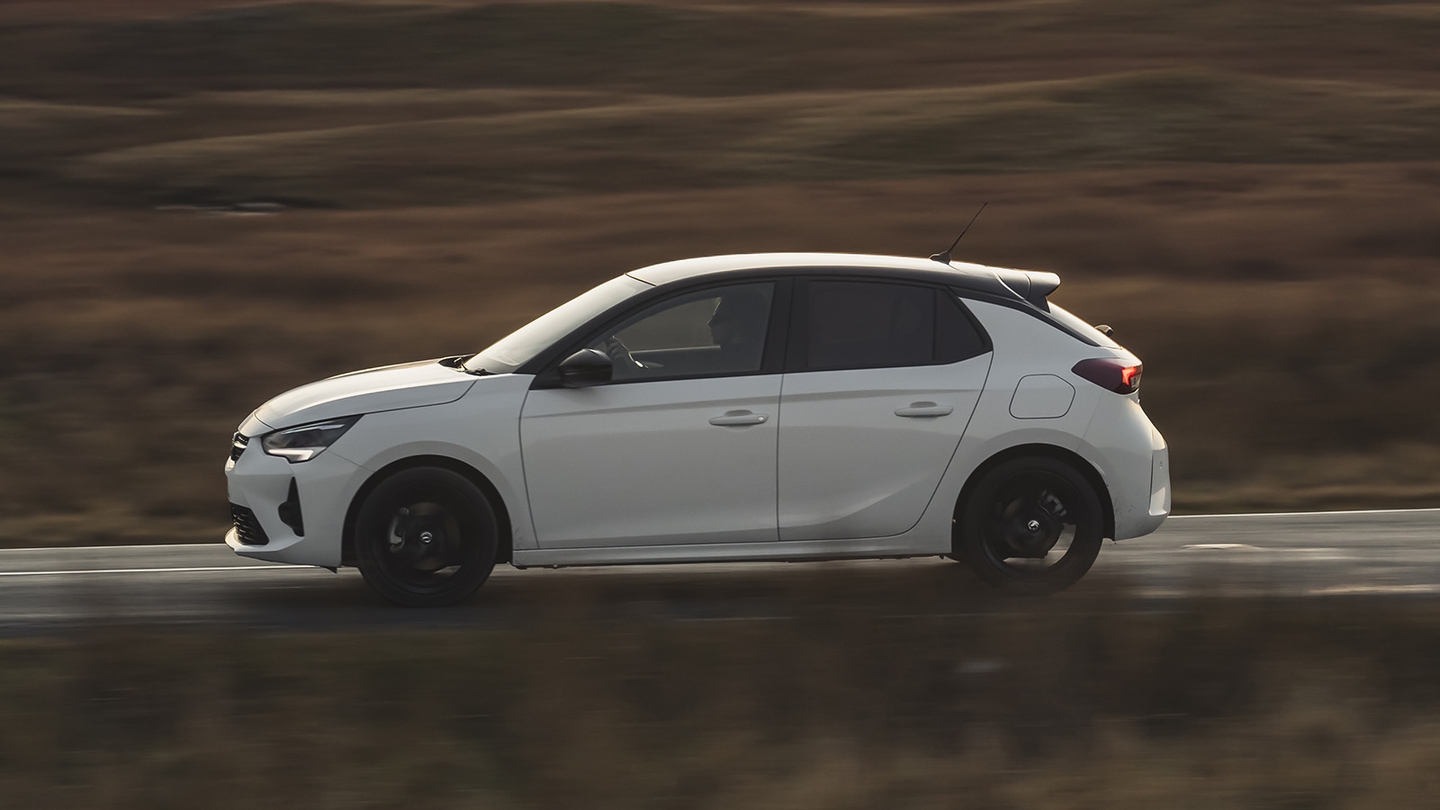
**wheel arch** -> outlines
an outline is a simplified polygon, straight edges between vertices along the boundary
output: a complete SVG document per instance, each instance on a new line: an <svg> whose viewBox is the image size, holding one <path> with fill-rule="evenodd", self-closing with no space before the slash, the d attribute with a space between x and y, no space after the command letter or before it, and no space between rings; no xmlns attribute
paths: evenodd
<svg viewBox="0 0 1440 810"><path fill-rule="evenodd" d="M1049 444L1032 443L1009 447L990 456L970 473L956 500L953 516L952 549L963 517L964 510L976 485L990 470L1013 459L1027 457L1046 457L1068 464L1081 474L1093 488L1101 503L1104 521L1104 537L1113 539L1115 532L1115 518L1112 497L1104 480L1094 465L1075 451Z"/></svg>
<svg viewBox="0 0 1440 810"><path fill-rule="evenodd" d="M356 564L354 541L355 521L361 505L378 484L393 475L404 470L420 467L437 467L450 470L463 476L478 488L490 501L495 510L499 530L497 541L495 564L508 563L512 560L513 532L508 506L496 487L484 474L467 463L451 457L439 455L416 455L391 462L368 477L351 500L346 512L342 533L342 565L352 566Z"/></svg>

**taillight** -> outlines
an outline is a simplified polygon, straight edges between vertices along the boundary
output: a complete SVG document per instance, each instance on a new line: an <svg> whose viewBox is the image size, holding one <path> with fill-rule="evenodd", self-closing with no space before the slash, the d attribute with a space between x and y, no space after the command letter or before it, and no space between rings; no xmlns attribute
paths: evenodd
<svg viewBox="0 0 1440 810"><path fill-rule="evenodd" d="M1131 365L1122 360L1113 358L1095 358L1080 361L1071 369L1075 374L1095 384L1119 394L1130 394L1138 390L1144 365L1138 363Z"/></svg>

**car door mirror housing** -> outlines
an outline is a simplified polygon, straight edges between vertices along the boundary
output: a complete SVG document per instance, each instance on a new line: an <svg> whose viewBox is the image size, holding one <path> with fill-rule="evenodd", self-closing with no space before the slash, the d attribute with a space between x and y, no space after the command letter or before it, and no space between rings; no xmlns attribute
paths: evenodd
<svg viewBox="0 0 1440 810"><path fill-rule="evenodd" d="M557 368L561 387L572 388L580 388L603 384L611 381L614 367L612 359L603 352L592 348L586 348L576 352L561 362Z"/></svg>

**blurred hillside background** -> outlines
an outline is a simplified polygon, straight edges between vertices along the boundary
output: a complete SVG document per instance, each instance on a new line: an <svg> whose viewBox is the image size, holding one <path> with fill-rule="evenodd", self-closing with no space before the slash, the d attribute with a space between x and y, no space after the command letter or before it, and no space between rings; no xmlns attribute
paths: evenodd
<svg viewBox="0 0 1440 810"><path fill-rule="evenodd" d="M925 255L945 247L983 200L992 204L956 252L962 260L1057 271L1065 281L1053 300L1100 324L1145 360L1144 404L1172 445L1178 511L1440 504L1440 280L1440 6L1434 3L1033 0L958 2L409 2L243 3L220 0L9 0L0 3L0 545L217 540L227 522L222 466L233 427L263 400L299 383L357 368L476 350L573 294L633 267L692 255L767 250L827 250Z"/></svg>

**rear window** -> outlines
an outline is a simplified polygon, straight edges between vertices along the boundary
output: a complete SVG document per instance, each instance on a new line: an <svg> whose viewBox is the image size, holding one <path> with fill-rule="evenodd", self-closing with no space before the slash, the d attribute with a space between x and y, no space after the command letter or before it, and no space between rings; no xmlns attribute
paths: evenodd
<svg viewBox="0 0 1440 810"><path fill-rule="evenodd" d="M1082 336L1103 347L1115 349L1121 349L1120 345L1095 328L1087 322L1050 301L1049 308L1051 316L1062 325L1077 334Z"/></svg>

